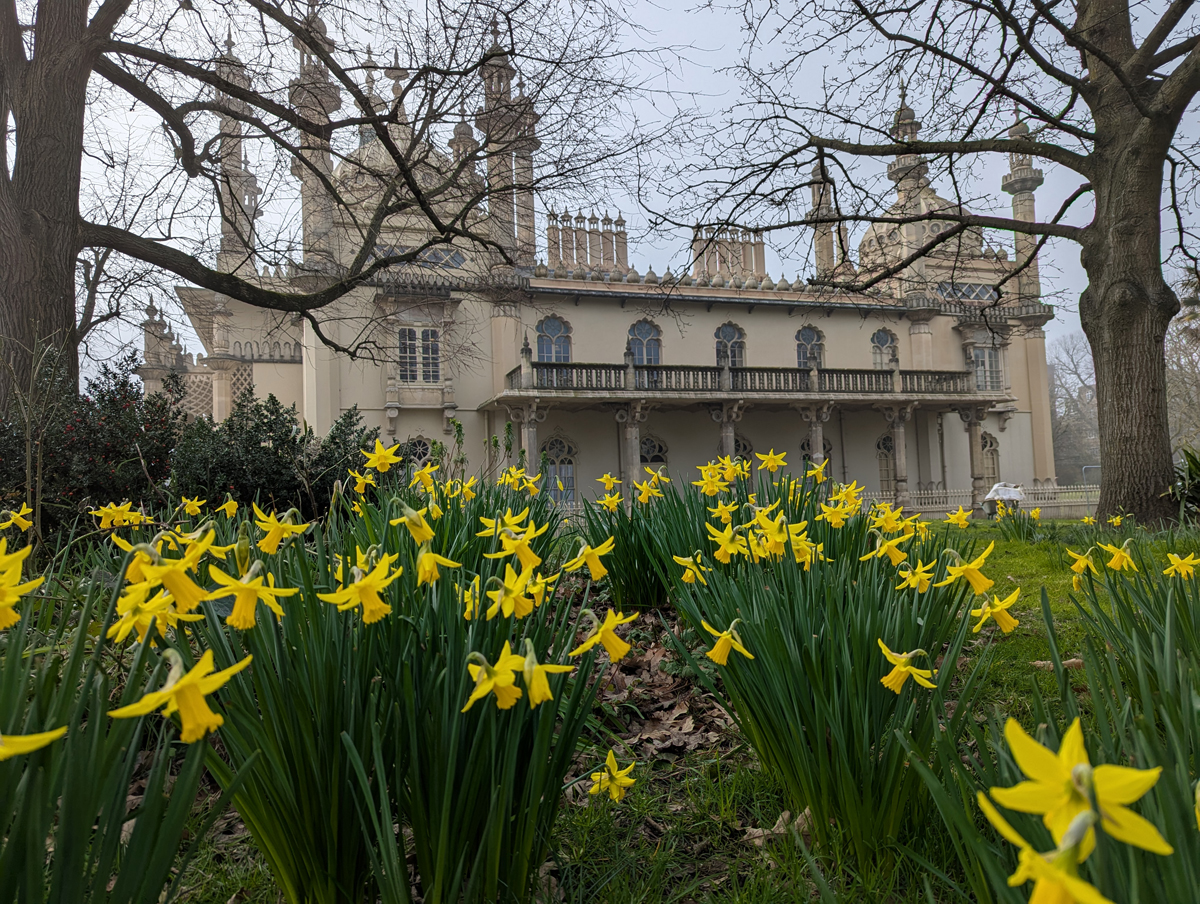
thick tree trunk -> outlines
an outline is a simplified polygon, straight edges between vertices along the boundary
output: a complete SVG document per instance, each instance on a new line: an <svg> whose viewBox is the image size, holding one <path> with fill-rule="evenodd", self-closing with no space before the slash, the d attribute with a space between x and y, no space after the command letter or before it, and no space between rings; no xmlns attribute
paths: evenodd
<svg viewBox="0 0 1200 904"><path fill-rule="evenodd" d="M1172 453L1169 433L1164 342L1167 326L1179 309L1179 300L1163 278L1160 254L1160 197L1163 165L1134 141L1107 158L1111 163L1093 183L1096 187L1097 216L1085 232L1081 260L1090 281L1080 300L1081 323L1092 348L1095 370L1102 470L1099 515L1131 514L1145 524L1171 520L1178 514L1166 494L1173 478Z"/></svg>

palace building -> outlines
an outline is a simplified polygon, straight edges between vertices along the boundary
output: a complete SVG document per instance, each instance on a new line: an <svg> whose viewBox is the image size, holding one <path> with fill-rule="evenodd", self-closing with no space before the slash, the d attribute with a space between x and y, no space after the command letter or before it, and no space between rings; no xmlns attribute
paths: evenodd
<svg viewBox="0 0 1200 904"><path fill-rule="evenodd" d="M972 229L866 294L845 293L769 275L763 237L753 232L696 231L686 273L631 267L625 222L590 212L537 212L531 191L491 192L486 226L517 263L504 266L477 249L435 246L421 263L393 269L321 311L320 332L347 348L367 337L375 354L353 358L329 349L310 324L187 285L176 291L204 352L188 355L160 313L152 308L144 325L146 391L156 391L171 371L184 377L188 413L223 419L245 388L294 406L318 434L354 405L389 445L399 441L414 461L427 457L434 442L450 443L460 421L471 471L509 464L491 440L513 426L517 449L548 464L547 490L568 505L593 496L603 472L622 475L626 494L648 465L694 480L694 466L719 456L785 451L790 462L829 459L828 476L863 482L875 496L930 510L977 503L995 481L1013 481L1050 498L1056 485L1043 325L1054 315L1041 296L1033 237L1018 236L1011 255ZM239 122L230 116L221 126L225 212L219 266L272 288L309 291L359 252L355 222L343 205L331 205L319 174L367 206L392 163L372 132L363 133L361 146L335 162L328 146L314 141L302 151L303 257L286 269L260 272L251 247L258 186L245 161ZM500 110L525 138L508 154L487 156L487 173L463 177L493 187L534 172L537 114L513 86L514 68L500 54L484 68L475 127L460 121L446 149L429 148L427 166L452 165L484 143ZM844 234L821 220L832 218L833 181L817 169L811 194L817 275L868 273L909 256L950 223L933 218L901 225L876 224L867 229L853 262ZM896 195L887 215L898 218L957 209L934 191L923 159L905 154L887 167ZM303 52L292 100L314 116L328 116L342 101L319 61ZM1013 216L1031 221L1042 174L1026 155L1014 154L1001 188L1012 195ZM384 226L382 245L412 248L423 239L424 223L398 217ZM902 98L892 132L897 139L914 139L921 125ZM221 61L229 78L245 77L232 49Z"/></svg>

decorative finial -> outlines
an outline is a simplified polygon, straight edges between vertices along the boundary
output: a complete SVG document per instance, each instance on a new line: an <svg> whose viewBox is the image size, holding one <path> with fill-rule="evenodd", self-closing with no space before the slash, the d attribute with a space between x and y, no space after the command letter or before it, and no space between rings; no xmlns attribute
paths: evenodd
<svg viewBox="0 0 1200 904"><path fill-rule="evenodd" d="M491 20L490 29L494 39L494 43L499 44L499 39L500 31L497 18L494 14Z"/></svg>
<svg viewBox="0 0 1200 904"><path fill-rule="evenodd" d="M234 44L232 37L231 24L227 28L227 37L224 43L226 47L228 55L232 55Z"/></svg>

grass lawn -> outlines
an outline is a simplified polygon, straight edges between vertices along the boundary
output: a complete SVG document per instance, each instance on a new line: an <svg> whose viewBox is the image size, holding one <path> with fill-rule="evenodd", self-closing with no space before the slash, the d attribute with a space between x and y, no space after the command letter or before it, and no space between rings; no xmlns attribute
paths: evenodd
<svg viewBox="0 0 1200 904"><path fill-rule="evenodd" d="M654 651L654 630L645 630L634 646L644 651L616 675L607 693L594 751L580 753L579 773L595 768L611 745L624 766L635 755L637 784L621 804L588 796L585 782L568 795L559 820L553 861L543 869L557 901L650 904L661 902L777 902L810 900L815 894L811 868L780 823L785 798L776 783L759 769L753 755L669 655ZM1048 697L1055 697L1053 673L1030 666L1050 657L1041 611L1041 587L1047 591L1064 660L1080 654L1080 618L1070 597L1072 576L1060 540L1029 543L1004 539L991 525L974 525L969 532L979 551L993 538L997 543L986 568L1001 599L1019 585L1023 592L1012 612L1021 622L1011 635L1001 636L990 623L981 633L976 652L987 642L996 645L985 703L1028 723L1030 682L1039 681ZM280 901L266 866L234 812L229 812L204 842L188 873L184 901L214 904ZM841 877L844 900L925 902L924 879L913 866L903 865L874 876ZM818 852L825 869L836 871L836 852ZM952 860L927 851L933 862ZM943 842L931 833L931 849ZM951 900L935 887L935 899Z"/></svg>

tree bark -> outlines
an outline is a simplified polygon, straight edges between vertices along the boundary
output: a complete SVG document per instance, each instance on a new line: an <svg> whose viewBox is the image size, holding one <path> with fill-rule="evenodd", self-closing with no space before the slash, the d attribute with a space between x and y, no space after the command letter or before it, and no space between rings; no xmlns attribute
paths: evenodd
<svg viewBox="0 0 1200 904"><path fill-rule="evenodd" d="M1127 138L1115 140L1095 154L1096 217L1083 233L1081 261L1090 281L1080 300L1080 319L1092 349L1095 370L1102 473L1099 515L1129 514L1145 525L1172 520L1177 512L1166 494L1173 478L1167 399L1164 342L1167 327L1181 305L1162 275L1160 238L1160 199L1168 131L1160 154L1155 141L1147 141L1145 119L1123 130ZM1108 136L1123 134L1118 127L1097 130Z"/></svg>

